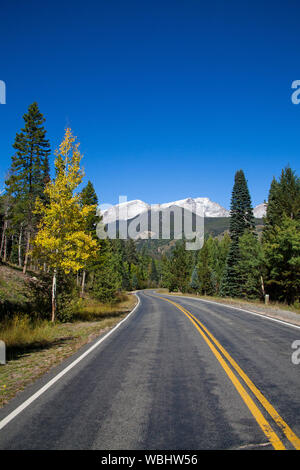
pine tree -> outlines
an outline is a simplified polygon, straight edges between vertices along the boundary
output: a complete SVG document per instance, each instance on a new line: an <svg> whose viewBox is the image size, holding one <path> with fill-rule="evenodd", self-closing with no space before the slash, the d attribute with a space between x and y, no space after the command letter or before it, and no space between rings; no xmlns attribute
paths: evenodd
<svg viewBox="0 0 300 470"><path fill-rule="evenodd" d="M198 292L199 288L199 283L198 270L197 266L194 266L194 269L193 269L190 283L190 287L194 292Z"/></svg>
<svg viewBox="0 0 300 470"><path fill-rule="evenodd" d="M96 256L97 250L96 240L86 230L86 220L95 207L89 205L81 205L80 194L73 194L83 179L83 172L80 167L81 156L76 139L72 134L71 130L67 128L64 139L56 153L57 157L55 161L56 173L55 180L48 183L45 190L47 202L37 199L36 204L36 212L40 218L37 235L34 240L34 247L33 254L40 264L45 260L52 271L52 322L54 322L56 314L56 290L57 276L60 271L66 274L83 269L92 257Z"/></svg>
<svg viewBox="0 0 300 470"><path fill-rule="evenodd" d="M29 106L28 111L23 117L25 124L20 133L17 133L13 147L15 150L9 172L9 176L6 182L6 193L13 198L9 216L13 226L19 227L20 237L23 231L26 235L26 249L24 265L24 273L26 272L31 239L34 233L38 220L37 216L34 212L35 202L37 197L46 198L44 191L46 186L50 179L49 170L49 159L50 147L49 140L46 139L46 131L43 125L45 121L45 119L39 110L37 103L35 102Z"/></svg>
<svg viewBox="0 0 300 470"><path fill-rule="evenodd" d="M142 267L139 263L136 267L135 272L136 279L137 281L136 285L139 286L136 288L143 289L146 287L146 284L143 269L142 271ZM133 284L133 280L132 278L132 282Z"/></svg>
<svg viewBox="0 0 300 470"><path fill-rule="evenodd" d="M171 268L170 264L171 262L169 257L164 254L162 257L161 262L161 285L162 287L170 289L171 279Z"/></svg>
<svg viewBox="0 0 300 470"><path fill-rule="evenodd" d="M242 288L241 284L242 280L241 275L239 271L239 264L240 260L239 245L237 240L233 240L230 245L225 267L223 275L221 282L220 291L220 295L224 297L236 297L241 296Z"/></svg>
<svg viewBox="0 0 300 470"><path fill-rule="evenodd" d="M112 249L117 260L115 266L118 272L119 276L121 280L121 288L126 291L130 291L132 287L131 284L131 274L130 270L131 264L128 260L137 260L137 255L135 245L133 241L133 246L131 243L131 246L133 249L134 256L131 258L128 254L127 242L122 239L117 238L110 240L112 245Z"/></svg>
<svg viewBox="0 0 300 470"><path fill-rule="evenodd" d="M230 236L233 241L238 241L238 239L246 230L253 231L255 230L255 224L253 212L250 195L246 179L243 170L238 170L235 175L235 179L232 193L230 215Z"/></svg>
<svg viewBox="0 0 300 470"><path fill-rule="evenodd" d="M146 247L144 243L143 243L139 256L136 274L137 274L138 284L140 289L148 287L151 273L151 259L152 259L149 255ZM157 269L157 275L159 281L159 273ZM149 267L150 265L150 269L149 271Z"/></svg>
<svg viewBox="0 0 300 470"><path fill-rule="evenodd" d="M188 290L189 280L191 273L191 253L185 250L185 241L180 240L176 243L175 248L170 259L169 258L168 267L169 272L168 275L168 287L170 291L180 291L184 293Z"/></svg>
<svg viewBox="0 0 300 470"><path fill-rule="evenodd" d="M155 261L152 257L151 263L150 274L150 281L155 285L157 285L159 280L159 278Z"/></svg>
<svg viewBox="0 0 300 470"><path fill-rule="evenodd" d="M81 202L83 206L87 205L94 206L94 209L90 213L87 219L87 230L91 233L94 238L96 237L96 226L101 219L98 214L98 198L95 191L94 187L90 180L89 180L86 186L82 189L81 194Z"/></svg>
<svg viewBox="0 0 300 470"><path fill-rule="evenodd" d="M96 227L97 223L99 223L101 219L98 215L98 198L95 191L94 187L90 180L81 192L81 202L82 206L93 206L93 209L87 217L86 224L86 231L96 240L100 251L103 244L98 238L96 234ZM87 265L87 269L84 269L82 273L81 292L81 296L84 295L86 280L87 271L93 270L95 261L91 261L90 265Z"/></svg>
<svg viewBox="0 0 300 470"><path fill-rule="evenodd" d="M200 288L200 293L204 295L212 295L213 289L211 277L212 272L209 266L209 257L208 242L205 240L204 244L199 253L198 270L198 276Z"/></svg>
<svg viewBox="0 0 300 470"><path fill-rule="evenodd" d="M263 240L268 242L269 234L272 236L275 227L280 225L285 216L294 219L300 219L300 179L290 167L287 167L282 170L280 180L278 181L273 177L269 192L267 208L263 233Z"/></svg>
<svg viewBox="0 0 300 470"><path fill-rule="evenodd" d="M101 251L98 251L97 257L95 263L94 280L92 292L95 297L102 302L107 303L113 302L116 298L116 292L122 288L122 278L119 272L119 265L118 267L119 260L117 255L113 250L111 241L106 239L103 240L101 240Z"/></svg>
<svg viewBox="0 0 300 470"><path fill-rule="evenodd" d="M255 235L247 230L239 239L239 250L240 256L238 270L241 277L242 292L242 296L251 299L260 298L264 295L263 288L264 255L262 245Z"/></svg>
<svg viewBox="0 0 300 470"><path fill-rule="evenodd" d="M268 236L268 240L264 244L266 263L268 270L268 278L266 282L266 286L272 299L277 300L291 304L300 300L300 220L290 218L284 215L281 224L275 226Z"/></svg>
<svg viewBox="0 0 300 470"><path fill-rule="evenodd" d="M253 212L250 195L244 173L241 169L235 173L235 179L232 193L230 215L230 237L232 242L229 249L224 272L221 284L220 291L221 295L224 296L236 297L241 295L242 288L241 281L242 283L241 275L239 271L240 254L239 251L239 239L246 230L254 233L255 227Z"/></svg>
<svg viewBox="0 0 300 470"><path fill-rule="evenodd" d="M223 237L220 241L216 240L215 241L217 248L217 252L215 261L212 267L212 271L213 283L216 294L220 294L220 288L223 276L225 270L227 257L230 249L231 241L228 233L225 233Z"/></svg>
<svg viewBox="0 0 300 470"><path fill-rule="evenodd" d="M132 277L132 282L131 280L132 288L133 290L137 290L139 287L138 279L137 274L136 272L133 272Z"/></svg>
<svg viewBox="0 0 300 470"><path fill-rule="evenodd" d="M207 253L207 268L210 272L210 276L211 294L217 294L219 290L220 281L222 276L225 263L226 259L222 253L222 248L226 240L230 240L228 235L226 233L221 243L219 240L210 236L208 238L205 242Z"/></svg>
<svg viewBox="0 0 300 470"><path fill-rule="evenodd" d="M125 246L126 260L129 264L129 265L138 263L138 255L136 249L135 241L134 240L130 238L126 243Z"/></svg>
<svg viewBox="0 0 300 470"><path fill-rule="evenodd" d="M280 223L282 216L282 208L280 208L279 199L278 194L279 196L280 186L275 177L274 177L271 183L269 191L267 207L266 211L266 215L264 219L264 224L263 237L265 238L268 231L272 229L276 224Z"/></svg>
<svg viewBox="0 0 300 470"><path fill-rule="evenodd" d="M265 284L271 299L290 302L291 303L297 296L296 290L298 285L297 276L297 254L298 250L297 245L297 229L300 218L300 179L289 166L282 170L279 180L273 179L270 187L264 228L263 233L263 243L266 255L266 265L267 271Z"/></svg>
<svg viewBox="0 0 300 470"><path fill-rule="evenodd" d="M279 183L279 193L277 199L281 209L282 218L284 214L291 219L300 219L300 178L296 174L290 167L286 167L282 172L281 177Z"/></svg>

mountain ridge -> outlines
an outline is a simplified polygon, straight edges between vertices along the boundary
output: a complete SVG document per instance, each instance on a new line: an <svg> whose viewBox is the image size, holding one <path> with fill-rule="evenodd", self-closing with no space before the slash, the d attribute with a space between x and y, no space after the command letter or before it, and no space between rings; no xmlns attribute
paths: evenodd
<svg viewBox="0 0 300 470"><path fill-rule="evenodd" d="M125 201L105 209L101 213L103 217L102 221L105 224L111 223L117 220L127 220L132 219L148 211L162 211L172 207L177 207L186 208L192 212L198 210L203 212L204 217L212 218L225 217L230 217L230 211L226 209L216 202L212 201L207 197L189 198L158 204L150 204L138 199L129 201ZM266 210L266 204L262 203L254 207L253 212L255 218L261 218L265 216Z"/></svg>

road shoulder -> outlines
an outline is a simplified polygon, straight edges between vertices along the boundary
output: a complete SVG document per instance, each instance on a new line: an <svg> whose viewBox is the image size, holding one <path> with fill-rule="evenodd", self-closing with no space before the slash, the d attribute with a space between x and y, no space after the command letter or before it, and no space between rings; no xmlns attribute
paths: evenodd
<svg viewBox="0 0 300 470"><path fill-rule="evenodd" d="M4 365L0 365L0 410L6 407L19 396L31 389L35 389L38 384L54 374L90 347L102 337L106 335L131 314L138 304L138 299L136 295L133 295L134 299L127 308L118 315L114 316L105 322L105 327L101 320L97 321L84 322L67 325L63 323L61 326L63 334L58 339L48 346L22 354L15 359L9 361Z"/></svg>
<svg viewBox="0 0 300 470"><path fill-rule="evenodd" d="M267 306L263 304L258 304L240 300L232 299L221 299L213 297L213 298L188 294L161 292L157 289L157 293L159 293L176 297L180 297L189 298L195 300L219 304L226 306L235 308L257 314L263 316L265 316L292 324L293 325L300 326L300 314L296 312L282 309L278 308L274 306Z"/></svg>

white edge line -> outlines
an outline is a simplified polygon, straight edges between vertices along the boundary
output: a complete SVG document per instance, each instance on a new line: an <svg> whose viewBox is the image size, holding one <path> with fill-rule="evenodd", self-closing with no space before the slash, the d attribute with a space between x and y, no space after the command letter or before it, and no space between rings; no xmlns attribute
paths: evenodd
<svg viewBox="0 0 300 470"><path fill-rule="evenodd" d="M94 344L87 350L70 364L53 378L48 382L40 389L19 406L6 417L0 421L0 430L4 428L7 424L19 414L54 384L70 370L76 365L91 352L97 347L119 327L123 323L133 314L140 304L140 299L138 295L134 294L137 298L138 302L131 312L103 337Z"/></svg>
<svg viewBox="0 0 300 470"><path fill-rule="evenodd" d="M228 307L228 308L237 310L249 313L268 320L280 323L293 328L300 329L300 326L295 324L278 319L262 314L251 311L237 307L232 306L224 303L213 301L202 299L198 299L194 297L186 296L178 296L171 294L161 294L164 295L170 295L171 297L175 297L183 299L185 298L195 300L202 302L212 303L221 306Z"/></svg>

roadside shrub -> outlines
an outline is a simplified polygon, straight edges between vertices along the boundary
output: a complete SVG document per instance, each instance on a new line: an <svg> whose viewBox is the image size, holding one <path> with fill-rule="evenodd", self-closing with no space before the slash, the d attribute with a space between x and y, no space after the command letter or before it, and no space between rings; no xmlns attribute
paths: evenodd
<svg viewBox="0 0 300 470"><path fill-rule="evenodd" d="M76 287L75 279L72 274L66 275L59 273L57 277L57 320L63 322L68 322L72 320L74 314L76 301L78 297L78 293ZM29 282L29 286L33 294L32 310L38 313L39 318L44 319L49 319L51 315L52 277L51 273L42 273L39 277L39 279L33 277Z"/></svg>

